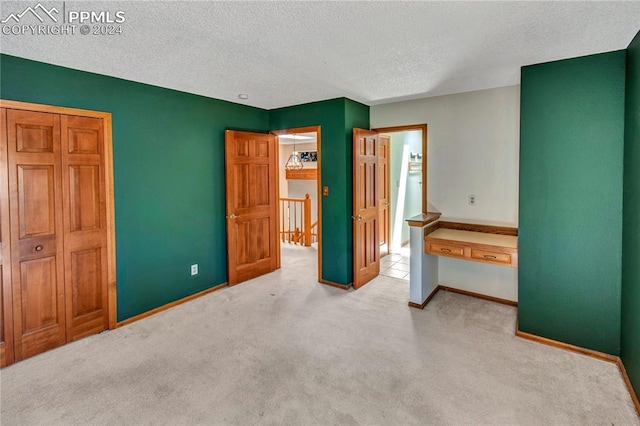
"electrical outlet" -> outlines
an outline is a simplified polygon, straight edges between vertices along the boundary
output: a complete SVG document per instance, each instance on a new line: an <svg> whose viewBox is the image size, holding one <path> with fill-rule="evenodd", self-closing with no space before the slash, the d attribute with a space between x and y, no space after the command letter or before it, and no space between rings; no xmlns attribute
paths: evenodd
<svg viewBox="0 0 640 426"><path fill-rule="evenodd" d="M194 264L192 265L191 266L191 276L198 275L198 264Z"/></svg>
<svg viewBox="0 0 640 426"><path fill-rule="evenodd" d="M469 205L474 206L476 205L476 196L472 194L473 195L469 195Z"/></svg>

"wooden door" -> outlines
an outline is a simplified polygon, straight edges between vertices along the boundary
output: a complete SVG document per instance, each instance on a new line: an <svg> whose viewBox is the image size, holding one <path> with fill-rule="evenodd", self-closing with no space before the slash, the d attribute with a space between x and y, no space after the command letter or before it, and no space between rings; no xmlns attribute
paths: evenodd
<svg viewBox="0 0 640 426"><path fill-rule="evenodd" d="M9 214L9 194L7 178L7 149L6 126L6 109L2 108L0 111L0 368L13 363L13 325L12 306L11 283L11 270Z"/></svg>
<svg viewBox="0 0 640 426"><path fill-rule="evenodd" d="M360 129L353 129L353 231L354 287L359 288L378 275L380 266L379 261L379 175L378 164L379 148L377 132Z"/></svg>
<svg viewBox="0 0 640 426"><path fill-rule="evenodd" d="M379 135L379 180L380 184L379 189L379 218L380 258L389 254L390 250L390 171L389 167L390 143L390 136L386 135Z"/></svg>
<svg viewBox="0 0 640 426"><path fill-rule="evenodd" d="M105 184L103 162L103 119L95 118L61 115L61 133L63 205L65 287L67 342L108 329L107 258L107 242Z"/></svg>
<svg viewBox="0 0 640 426"><path fill-rule="evenodd" d="M64 267L62 209L57 207L62 205L60 138L60 115L18 110L7 110L7 126L10 222L14 329L14 350L15 360L20 360L63 344L65 340Z"/></svg>
<svg viewBox="0 0 640 426"><path fill-rule="evenodd" d="M275 270L277 266L278 234L277 203L277 148L275 135L233 131L228 130L225 134L226 198L228 255L228 284L233 285Z"/></svg>

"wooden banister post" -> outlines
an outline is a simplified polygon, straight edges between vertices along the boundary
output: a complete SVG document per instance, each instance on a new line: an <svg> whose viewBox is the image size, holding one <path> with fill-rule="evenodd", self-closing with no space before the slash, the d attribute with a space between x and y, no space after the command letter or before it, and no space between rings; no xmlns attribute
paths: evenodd
<svg viewBox="0 0 640 426"><path fill-rule="evenodd" d="M285 242L285 230L286 232L285 225L285 218L286 214L285 209L285 204L284 200L280 199L281 209L280 207L281 221L281 226L280 230L282 242Z"/></svg>
<svg viewBox="0 0 640 426"><path fill-rule="evenodd" d="M304 221L303 225L304 233L304 243L306 247L311 246L311 201L309 193L305 194L304 207Z"/></svg>

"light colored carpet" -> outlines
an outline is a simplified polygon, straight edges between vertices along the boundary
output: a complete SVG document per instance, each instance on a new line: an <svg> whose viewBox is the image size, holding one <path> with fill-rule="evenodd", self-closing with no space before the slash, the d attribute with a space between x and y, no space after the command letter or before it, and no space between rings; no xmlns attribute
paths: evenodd
<svg viewBox="0 0 640 426"><path fill-rule="evenodd" d="M32 424L174 424L291 424L392 425L421 424L640 424L618 369L615 365L514 337L516 308L441 291L423 311L407 308L408 283L381 276L358 291L345 291L316 283L315 250L297 247L283 248L283 268L271 275L211 294L117 330L96 335L10 366L1 371L1 425Z"/></svg>

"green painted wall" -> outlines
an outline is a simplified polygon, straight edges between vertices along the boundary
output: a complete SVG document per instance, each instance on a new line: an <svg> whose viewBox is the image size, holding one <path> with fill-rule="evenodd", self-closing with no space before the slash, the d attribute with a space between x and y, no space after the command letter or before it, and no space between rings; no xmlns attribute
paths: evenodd
<svg viewBox="0 0 640 426"><path fill-rule="evenodd" d="M272 130L319 125L321 129L321 166L322 184L329 186L329 196L322 198L322 279L336 283L346 285L352 282L352 175L352 127L369 128L369 107L344 98L330 100L276 109L269 111L269 125Z"/></svg>
<svg viewBox="0 0 640 426"><path fill-rule="evenodd" d="M617 51L603 54L523 67L521 82L521 126L519 212L519 305L519 330L615 355L620 354L622 223L622 204L625 78L625 51Z"/></svg>
<svg viewBox="0 0 640 426"><path fill-rule="evenodd" d="M152 86L2 55L0 59L0 94L3 99L23 101L111 112L113 116L113 137L116 225L118 320L122 320L227 281L224 175L224 129L229 128L268 131L268 111ZM198 262L200 271L198 277L190 277L189 266Z"/></svg>
<svg viewBox="0 0 640 426"><path fill-rule="evenodd" d="M640 392L640 210L640 31L627 50L625 141L624 185L623 236L622 290L622 317L621 356L628 374L636 392Z"/></svg>

